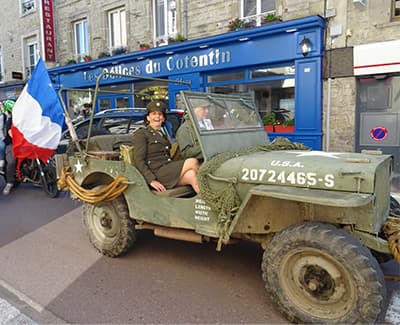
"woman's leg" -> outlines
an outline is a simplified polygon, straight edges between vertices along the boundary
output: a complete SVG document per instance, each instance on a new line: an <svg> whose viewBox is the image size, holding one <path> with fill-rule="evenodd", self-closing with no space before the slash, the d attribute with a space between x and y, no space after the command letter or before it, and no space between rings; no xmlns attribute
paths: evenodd
<svg viewBox="0 0 400 325"><path fill-rule="evenodd" d="M190 158L186 159L182 168L179 181L178 180L178 185L191 185L196 193L199 193L199 189L197 179L197 175L199 167L199 163L197 159L193 158Z"/></svg>

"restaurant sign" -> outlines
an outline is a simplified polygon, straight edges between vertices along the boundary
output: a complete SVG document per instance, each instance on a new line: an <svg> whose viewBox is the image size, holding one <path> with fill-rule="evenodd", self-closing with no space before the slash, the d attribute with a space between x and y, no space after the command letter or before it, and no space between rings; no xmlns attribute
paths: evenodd
<svg viewBox="0 0 400 325"><path fill-rule="evenodd" d="M42 22L43 20L42 26L43 30L42 30L44 49L44 56L46 61L50 61L54 62L56 61L55 54L55 36L53 15L53 11L52 0L42 0Z"/></svg>

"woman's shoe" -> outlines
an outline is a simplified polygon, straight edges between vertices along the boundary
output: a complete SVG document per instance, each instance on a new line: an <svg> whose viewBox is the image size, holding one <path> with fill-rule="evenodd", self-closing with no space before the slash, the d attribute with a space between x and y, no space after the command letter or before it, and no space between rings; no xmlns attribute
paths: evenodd
<svg viewBox="0 0 400 325"><path fill-rule="evenodd" d="M3 195L9 195L11 191L11 190L13 187L13 183L7 183L4 188L3 191Z"/></svg>

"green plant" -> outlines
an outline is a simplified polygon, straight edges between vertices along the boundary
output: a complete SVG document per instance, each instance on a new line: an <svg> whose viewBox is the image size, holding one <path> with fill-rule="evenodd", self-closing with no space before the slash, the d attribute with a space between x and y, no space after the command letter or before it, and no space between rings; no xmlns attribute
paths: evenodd
<svg viewBox="0 0 400 325"><path fill-rule="evenodd" d="M153 43L152 41L146 42L142 41L144 42L137 41L138 46L142 49L147 48L151 48Z"/></svg>
<svg viewBox="0 0 400 325"><path fill-rule="evenodd" d="M110 53L108 52L102 51L104 52L100 52L98 56L99 60L100 58L109 57L110 55Z"/></svg>
<svg viewBox="0 0 400 325"><path fill-rule="evenodd" d="M182 34L178 33L175 37L169 37L168 40L169 43L178 42L182 42L187 40Z"/></svg>
<svg viewBox="0 0 400 325"><path fill-rule="evenodd" d="M272 13L271 13L269 14L268 14L262 17L262 22L264 23L276 21L280 20L280 17Z"/></svg>
<svg viewBox="0 0 400 325"><path fill-rule="evenodd" d="M262 118L262 120L264 125L275 125L276 123L276 113L274 112L269 112L271 113L266 113Z"/></svg>
<svg viewBox="0 0 400 325"><path fill-rule="evenodd" d="M78 62L74 59L69 59L66 64L68 65L72 64L76 64Z"/></svg>
<svg viewBox="0 0 400 325"><path fill-rule="evenodd" d="M289 119L285 121L284 124L284 125L289 126L294 126L295 122L294 119Z"/></svg>
<svg viewBox="0 0 400 325"><path fill-rule="evenodd" d="M229 20L228 27L230 31L234 31L238 29L243 29L245 26L245 21L237 17L235 18L231 18L233 19Z"/></svg>

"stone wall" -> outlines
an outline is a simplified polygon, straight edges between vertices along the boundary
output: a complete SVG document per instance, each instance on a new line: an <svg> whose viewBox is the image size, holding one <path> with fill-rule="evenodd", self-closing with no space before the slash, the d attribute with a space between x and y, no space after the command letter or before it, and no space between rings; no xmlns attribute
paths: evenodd
<svg viewBox="0 0 400 325"><path fill-rule="evenodd" d="M355 82L355 78L351 77L347 78L341 78L331 79L330 111L328 116L328 96L329 80L325 81L323 87L323 128L324 132L323 139L323 149L325 150L343 152L351 152L355 150L355 141L354 137L355 133ZM328 136L328 131L326 127L327 123L327 119L329 119L330 127ZM329 137L329 144L327 144L327 140Z"/></svg>

